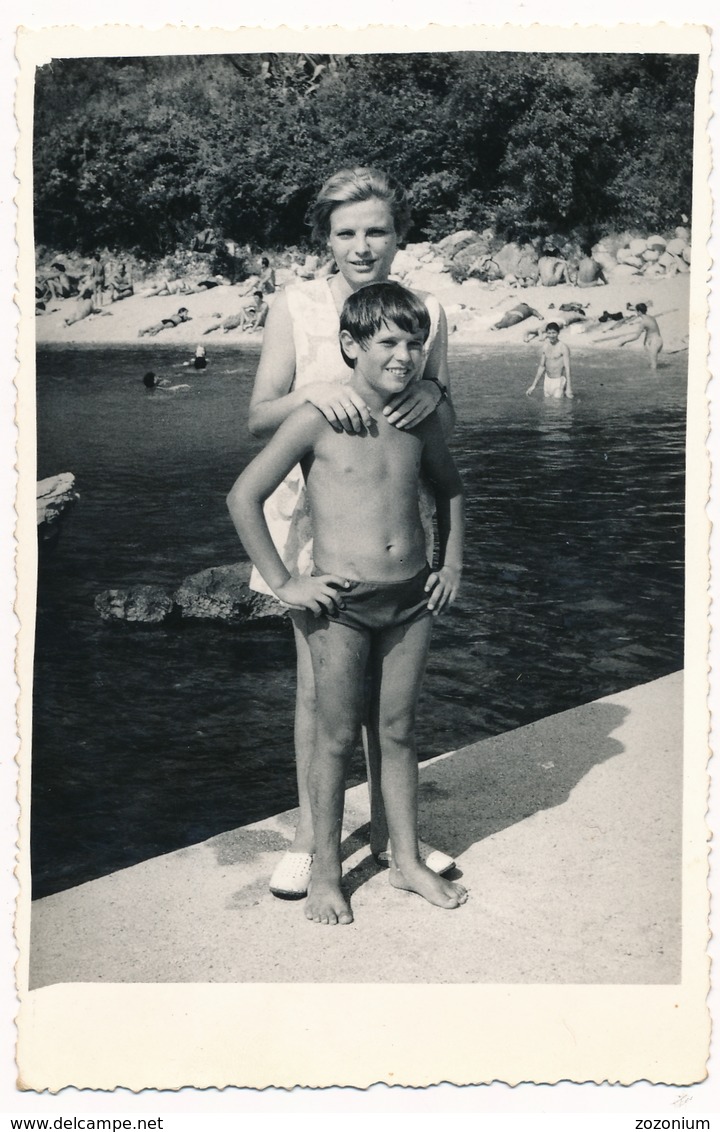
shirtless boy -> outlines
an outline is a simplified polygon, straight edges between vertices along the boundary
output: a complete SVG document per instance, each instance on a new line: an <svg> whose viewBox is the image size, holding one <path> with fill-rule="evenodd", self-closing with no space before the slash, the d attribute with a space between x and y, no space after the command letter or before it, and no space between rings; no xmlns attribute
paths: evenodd
<svg viewBox="0 0 720 1132"><path fill-rule="evenodd" d="M545 332L545 341L542 346L540 363L534 380L531 386L527 389L526 394L531 395L534 391L540 379L544 375L544 397L559 399L563 397L574 398L571 386L570 357L568 347L559 341L560 328L557 323L548 323Z"/></svg>
<svg viewBox="0 0 720 1132"><path fill-rule="evenodd" d="M454 602L460 583L463 536L462 487L435 413L410 430L399 430L388 424L382 408L420 374L423 345L429 331L429 315L422 301L396 283L370 284L349 296L340 319L340 339L344 357L353 370L349 385L369 406L373 421L361 435L335 430L312 404L301 405L284 423L235 484L228 497L229 510L247 552L275 594L291 607L311 610L318 618L309 638L317 692L317 736L309 780L316 847L305 916L321 924L351 924L353 915L342 889L340 847L347 761L359 734L364 701L364 678L371 646L382 658L379 718L383 794L393 849L390 884L419 894L437 907L456 908L467 900L466 889L433 873L419 858L417 839L417 759L414 736L415 713L434 617ZM291 576L275 549L263 513L263 502L299 461L305 477L312 516L315 566L311 575ZM436 499L440 563L434 571L427 563L418 496L420 472L426 475Z"/></svg>
<svg viewBox="0 0 720 1132"><path fill-rule="evenodd" d="M657 320L648 314L646 304L640 303L635 305L636 316L632 317L633 332L629 336L618 341L619 346L623 346L642 337L644 347L648 352L651 370L656 371L658 364L658 357L663 348L663 341Z"/></svg>

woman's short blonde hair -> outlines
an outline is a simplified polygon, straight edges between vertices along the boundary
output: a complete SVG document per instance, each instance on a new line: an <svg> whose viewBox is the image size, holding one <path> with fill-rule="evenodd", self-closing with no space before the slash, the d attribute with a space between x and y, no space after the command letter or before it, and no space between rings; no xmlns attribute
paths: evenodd
<svg viewBox="0 0 720 1132"><path fill-rule="evenodd" d="M340 205L359 202L375 198L387 202L392 212L396 235L400 241L404 238L410 225L410 207L407 194L400 184L384 171L371 167L341 168L324 183L309 214L313 237L320 242L325 242L330 236L330 215Z"/></svg>

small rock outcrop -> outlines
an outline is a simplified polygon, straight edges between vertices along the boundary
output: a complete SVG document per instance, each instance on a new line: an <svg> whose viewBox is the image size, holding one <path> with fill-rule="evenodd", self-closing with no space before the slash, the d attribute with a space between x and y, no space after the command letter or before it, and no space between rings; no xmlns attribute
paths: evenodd
<svg viewBox="0 0 720 1132"><path fill-rule="evenodd" d="M172 616L207 621L222 621L235 624L282 618L286 613L285 607L273 597L253 592L248 586L250 567L246 562L231 565L209 568L185 579L174 592L160 585L140 584L128 587L105 590L96 596L94 605L101 618L107 622L125 622L158 625Z"/></svg>
<svg viewBox="0 0 720 1132"><path fill-rule="evenodd" d="M72 473L66 472L42 480L37 483L36 495L37 505L37 526L40 543L46 545L54 545L59 535L60 521L79 497L79 493L75 490L75 477Z"/></svg>
<svg viewBox="0 0 720 1132"><path fill-rule="evenodd" d="M150 624L161 624L172 613L174 604L171 595L160 585L139 584L126 588L106 590L96 596L94 603L96 609L102 619L107 622L120 621Z"/></svg>
<svg viewBox="0 0 720 1132"><path fill-rule="evenodd" d="M185 579L174 593L174 602L180 608L183 618L240 622L285 616L285 607L273 597L257 593L248 588L250 566L246 562L231 565L209 568Z"/></svg>

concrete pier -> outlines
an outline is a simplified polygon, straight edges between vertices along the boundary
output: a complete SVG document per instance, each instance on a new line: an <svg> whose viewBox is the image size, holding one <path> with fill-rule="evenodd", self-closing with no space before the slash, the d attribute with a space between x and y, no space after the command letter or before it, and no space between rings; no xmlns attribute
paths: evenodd
<svg viewBox="0 0 720 1132"><path fill-rule="evenodd" d="M32 909L30 988L70 982L174 982L662 984L680 980L681 916L682 673L677 673L447 754L422 765L420 775L421 830L425 839L456 856L458 878L471 890L468 904L454 911L439 910L413 895L395 890L369 854L366 786L348 791L344 832L345 880L356 922L348 927L324 927L305 921L302 901L280 901L268 893L267 882L278 853L288 845L296 817L293 810L34 902Z"/></svg>

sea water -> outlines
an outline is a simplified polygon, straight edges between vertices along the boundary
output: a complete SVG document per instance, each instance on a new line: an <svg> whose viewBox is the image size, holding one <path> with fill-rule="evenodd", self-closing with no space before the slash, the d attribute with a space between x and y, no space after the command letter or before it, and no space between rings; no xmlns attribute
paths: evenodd
<svg viewBox="0 0 720 1132"><path fill-rule="evenodd" d="M246 431L247 409L258 353L210 342L208 369L188 368L189 353L172 346L44 349L38 357L38 478L71 470L81 497L64 524L58 544L40 563L34 697L32 844L34 895L44 896L296 805L292 733L294 686L293 644L289 627L238 627L196 622L154 627L102 623L94 607L95 595L107 588L154 582L171 589L191 573L244 558L226 510L225 497L237 474L260 446ZM537 346L490 349L454 349L450 361L458 421L453 448L467 491L468 547L462 594L454 610L437 622L418 724L419 755L424 759L677 670L683 663L683 503L687 355L671 355L653 376L640 350L573 352L575 399L558 402L524 396L537 365ZM145 391L141 377L148 370L191 387L173 394ZM352 764L352 781L364 777L360 752Z"/></svg>

